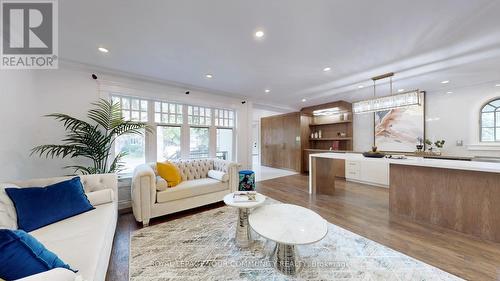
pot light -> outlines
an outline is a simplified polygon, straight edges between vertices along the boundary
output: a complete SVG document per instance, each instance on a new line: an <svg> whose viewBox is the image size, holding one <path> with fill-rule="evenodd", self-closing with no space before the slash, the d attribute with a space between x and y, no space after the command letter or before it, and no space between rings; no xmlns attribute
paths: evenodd
<svg viewBox="0 0 500 281"><path fill-rule="evenodd" d="M447 94L453 94L453 92L452 91L448 91Z"/></svg>
<svg viewBox="0 0 500 281"><path fill-rule="evenodd" d="M398 89L398 93L399 91L400 93L405 91L405 89Z"/></svg>
<svg viewBox="0 0 500 281"><path fill-rule="evenodd" d="M324 70L322 71L327 72L331 70L331 68L330 67L326 67L322 69Z"/></svg>
<svg viewBox="0 0 500 281"><path fill-rule="evenodd" d="M495 86L498 87L500 87L500 84L496 84Z"/></svg>
<svg viewBox="0 0 500 281"><path fill-rule="evenodd" d="M255 37L258 38L262 38L264 36L264 32L261 30L259 30L255 32Z"/></svg>
<svg viewBox="0 0 500 281"><path fill-rule="evenodd" d="M98 50L103 53L108 53L109 51L109 50L103 47L99 47Z"/></svg>
<svg viewBox="0 0 500 281"><path fill-rule="evenodd" d="M304 98L300 101L304 102L308 101Z"/></svg>
<svg viewBox="0 0 500 281"><path fill-rule="evenodd" d="M451 81L447 80L443 80L445 81L441 81L441 84L447 84Z"/></svg>
<svg viewBox="0 0 500 281"><path fill-rule="evenodd" d="M363 85L359 85L358 88L359 89L361 89L365 87Z"/></svg>
<svg viewBox="0 0 500 281"><path fill-rule="evenodd" d="M265 93L270 93L271 90L269 89L265 89Z"/></svg>
<svg viewBox="0 0 500 281"><path fill-rule="evenodd" d="M205 78L209 79L213 78L213 75L211 74L207 74L206 73Z"/></svg>

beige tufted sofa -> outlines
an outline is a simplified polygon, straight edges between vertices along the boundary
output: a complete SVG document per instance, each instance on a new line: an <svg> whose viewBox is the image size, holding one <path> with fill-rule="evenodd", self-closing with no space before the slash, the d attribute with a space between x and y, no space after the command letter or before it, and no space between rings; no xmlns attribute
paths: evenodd
<svg viewBox="0 0 500 281"><path fill-rule="evenodd" d="M177 186L161 191L157 191L157 183L160 179L157 175L156 163L142 164L135 169L132 181L132 203L133 213L137 222L142 222L144 226L148 225L151 218L157 217L205 205L221 201L225 195L236 190L238 185L238 164L234 162L217 159L198 159L194 160L181 160L173 162L180 170L182 178L182 182ZM209 177L208 175L210 170L223 172L226 176L227 180L223 181Z"/></svg>

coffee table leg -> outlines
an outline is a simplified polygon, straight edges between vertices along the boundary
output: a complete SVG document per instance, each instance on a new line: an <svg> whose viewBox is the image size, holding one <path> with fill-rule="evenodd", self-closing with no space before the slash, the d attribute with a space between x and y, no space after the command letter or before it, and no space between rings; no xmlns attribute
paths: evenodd
<svg viewBox="0 0 500 281"><path fill-rule="evenodd" d="M236 229L236 238L235 238L237 246L244 248L249 246L251 241L249 225L248 220L249 209L245 208L239 208L238 210L239 214Z"/></svg>
<svg viewBox="0 0 500 281"><path fill-rule="evenodd" d="M292 276L297 274L301 268L300 264L298 261L297 256L296 249L295 245L289 245L277 243L274 253L272 256L272 261L276 269L283 273L283 274Z"/></svg>

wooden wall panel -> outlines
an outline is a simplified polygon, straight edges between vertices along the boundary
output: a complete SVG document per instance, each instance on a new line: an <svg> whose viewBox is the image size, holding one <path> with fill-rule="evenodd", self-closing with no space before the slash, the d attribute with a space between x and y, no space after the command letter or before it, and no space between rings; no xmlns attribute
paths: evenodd
<svg viewBox="0 0 500 281"><path fill-rule="evenodd" d="M390 164L390 210L391 214L409 218L413 220L432 224L475 236L479 238L500 243L500 174L494 173L423 167Z"/></svg>
<svg viewBox="0 0 500 281"><path fill-rule="evenodd" d="M261 163L262 165L271 167L292 170L300 172L301 170L301 144L300 140L301 132L300 121L301 123L300 112L293 113L261 118Z"/></svg>

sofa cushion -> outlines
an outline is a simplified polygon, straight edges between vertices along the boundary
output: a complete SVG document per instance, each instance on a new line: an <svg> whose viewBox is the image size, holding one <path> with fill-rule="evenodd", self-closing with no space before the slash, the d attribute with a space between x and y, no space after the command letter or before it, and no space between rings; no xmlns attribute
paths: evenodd
<svg viewBox="0 0 500 281"><path fill-rule="evenodd" d="M157 193L157 203L161 203L168 202L201 195L220 191L228 189L228 184L214 179L208 178L202 178L204 179L199 179L181 182L179 185L173 188Z"/></svg>
<svg viewBox="0 0 500 281"><path fill-rule="evenodd" d="M66 264L53 253L46 248L34 237L22 230L12 230L2 229L0 232L0 277L9 280L14 280L47 271L52 269L61 267L62 268L70 269L69 265Z"/></svg>
<svg viewBox="0 0 500 281"><path fill-rule="evenodd" d="M84 280L100 280L102 271L106 272L109 259L109 251L113 241L114 231L116 226L117 210L116 202L98 205L95 209L41 228L29 233L42 243L49 249L63 260L72 266L73 269L78 270L78 274L82 276Z"/></svg>
<svg viewBox="0 0 500 281"><path fill-rule="evenodd" d="M159 191L163 191L168 189L168 184L166 180L159 176L157 176L156 179L156 190Z"/></svg>
<svg viewBox="0 0 500 281"><path fill-rule="evenodd" d="M222 182L227 182L229 179L229 175L226 173L221 171L213 170L209 170L208 175L210 178L218 180Z"/></svg>
<svg viewBox="0 0 500 281"><path fill-rule="evenodd" d="M157 163L157 167L158 175L167 181L169 187L174 187L176 186L182 181L181 174L178 167L172 163L168 162L159 162Z"/></svg>
<svg viewBox="0 0 500 281"><path fill-rule="evenodd" d="M17 229L17 219L16 210L14 205L12 201L5 191L5 188L19 188L16 185L8 183L1 183L0 186L0 229Z"/></svg>
<svg viewBox="0 0 500 281"><path fill-rule="evenodd" d="M89 201L94 207L100 205L112 202L114 194L112 189L101 189L103 190L99 190L92 192L85 193Z"/></svg>
<svg viewBox="0 0 500 281"><path fill-rule="evenodd" d="M18 228L28 232L53 223L75 215L89 211L94 208L90 203L84 192L83 186L78 176L74 178L44 187L16 188L5 188L6 193L14 203L16 209Z"/></svg>

